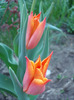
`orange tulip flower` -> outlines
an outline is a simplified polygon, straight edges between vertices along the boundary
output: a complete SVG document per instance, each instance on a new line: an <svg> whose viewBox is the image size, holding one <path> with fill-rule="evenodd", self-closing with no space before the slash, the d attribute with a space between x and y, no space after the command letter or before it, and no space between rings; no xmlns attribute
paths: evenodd
<svg viewBox="0 0 74 100"><path fill-rule="evenodd" d="M26 57L26 63L27 65L25 74L23 80L23 91L27 93L28 94L34 95L41 94L45 89L46 82L47 83L52 80L47 79L45 76L46 76L46 72L51 58L53 51L50 55L41 62L40 55L39 57L35 63L34 62L30 60Z"/></svg>
<svg viewBox="0 0 74 100"><path fill-rule="evenodd" d="M40 12L37 16L36 13L33 17L33 12L31 12L31 13L28 17L27 31L26 34L26 47L27 49L31 49L35 48L38 43L40 40L44 30L46 22L46 18L43 18L45 19L41 22L39 22L40 17L41 13Z"/></svg>

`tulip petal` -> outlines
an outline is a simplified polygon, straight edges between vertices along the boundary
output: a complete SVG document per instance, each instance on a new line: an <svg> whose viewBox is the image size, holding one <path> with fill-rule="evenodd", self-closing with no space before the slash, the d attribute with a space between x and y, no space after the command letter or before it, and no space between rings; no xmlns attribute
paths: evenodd
<svg viewBox="0 0 74 100"><path fill-rule="evenodd" d="M42 94L40 93L44 92L45 88L45 85L50 81L52 80L48 79L45 77L46 73L50 60L53 53L52 51L51 54L41 62L41 60L40 55L38 58L34 64L34 62L30 60L26 57L26 63L27 65L25 74L23 80L23 92L26 92L28 94L35 95Z"/></svg>
<svg viewBox="0 0 74 100"><path fill-rule="evenodd" d="M44 78L42 73L40 69L36 68L34 78L37 79L41 79L43 82L43 78Z"/></svg>
<svg viewBox="0 0 74 100"><path fill-rule="evenodd" d="M41 66L41 60L40 56L39 56L35 63L35 68L40 68Z"/></svg>
<svg viewBox="0 0 74 100"><path fill-rule="evenodd" d="M52 51L51 53L47 58L42 61L42 70L44 77L46 74L46 73L48 66L50 62L51 57L53 53Z"/></svg>
<svg viewBox="0 0 74 100"><path fill-rule="evenodd" d="M31 37L28 44L28 49L32 49L37 45L40 40L44 30L46 22L46 17L38 26L36 30Z"/></svg>
<svg viewBox="0 0 74 100"><path fill-rule="evenodd" d="M45 90L45 85L44 85L39 93L40 94L44 92Z"/></svg>
<svg viewBox="0 0 74 100"><path fill-rule="evenodd" d="M39 24L39 20L36 18L34 18L34 26L32 31L31 32L31 37L33 35Z"/></svg>
<svg viewBox="0 0 74 100"><path fill-rule="evenodd" d="M50 81L52 80L49 80L43 76L43 74L39 68L36 68L34 76L34 79L41 79L43 82L45 84Z"/></svg>
<svg viewBox="0 0 74 100"><path fill-rule="evenodd" d="M41 93L45 90L43 81L39 79L34 79L26 92L27 94L36 95L40 94Z"/></svg>
<svg viewBox="0 0 74 100"><path fill-rule="evenodd" d="M32 34L32 32L34 25L33 12L31 12L31 13L28 17L28 22L27 26L26 39L26 47L27 47L29 40Z"/></svg>
<svg viewBox="0 0 74 100"><path fill-rule="evenodd" d="M35 17L38 19L40 19L41 12Z"/></svg>
<svg viewBox="0 0 74 100"><path fill-rule="evenodd" d="M33 62L31 62L26 56L26 59L27 65L25 74L23 80L23 91L25 92L28 88L28 87L33 79L34 75L34 73Z"/></svg>

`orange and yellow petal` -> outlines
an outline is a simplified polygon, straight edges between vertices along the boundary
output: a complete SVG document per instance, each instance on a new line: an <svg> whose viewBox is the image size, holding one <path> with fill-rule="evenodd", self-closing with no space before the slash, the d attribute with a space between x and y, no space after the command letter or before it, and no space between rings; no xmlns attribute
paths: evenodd
<svg viewBox="0 0 74 100"><path fill-rule="evenodd" d="M23 91L27 93L28 94L35 95L42 94L40 93L44 92L45 88L45 85L50 81L52 80L46 78L45 76L50 60L53 53L52 51L51 54L41 62L41 59L39 55L39 57L35 63L34 62L30 60L26 57L26 63L27 67L26 65L26 70L23 81Z"/></svg>
<svg viewBox="0 0 74 100"><path fill-rule="evenodd" d="M38 20L39 19L40 19L41 12L36 16Z"/></svg>
<svg viewBox="0 0 74 100"><path fill-rule="evenodd" d="M31 13L28 17L28 22L27 26L26 39L26 47L27 47L29 40L32 34L32 32L34 25L33 12L31 12Z"/></svg>
<svg viewBox="0 0 74 100"><path fill-rule="evenodd" d="M26 70L23 80L23 90L24 92L28 89L29 85L32 80L34 76L34 70L33 66L28 58L26 56L26 63L27 67L26 65Z"/></svg>
<svg viewBox="0 0 74 100"><path fill-rule="evenodd" d="M44 91L43 87L44 89L43 81L39 79L34 79L31 83L27 91L26 92L27 94L36 95L37 95L43 92ZM43 91L42 92L42 90L43 90Z"/></svg>
<svg viewBox="0 0 74 100"><path fill-rule="evenodd" d="M41 38L45 27L46 21L46 17L38 26L37 28L31 37L28 44L28 49L32 49L37 46L37 45Z"/></svg>
<svg viewBox="0 0 74 100"><path fill-rule="evenodd" d="M51 54L46 58L42 61L42 70L44 77L46 74L46 72L50 62L51 57L53 53L52 51Z"/></svg>
<svg viewBox="0 0 74 100"><path fill-rule="evenodd" d="M41 66L41 60L40 56L39 56L35 63L35 68L40 68Z"/></svg>
<svg viewBox="0 0 74 100"><path fill-rule="evenodd" d="M35 79L41 79L43 82L43 78L44 78L42 73L40 69L38 68L36 68L34 76Z"/></svg>

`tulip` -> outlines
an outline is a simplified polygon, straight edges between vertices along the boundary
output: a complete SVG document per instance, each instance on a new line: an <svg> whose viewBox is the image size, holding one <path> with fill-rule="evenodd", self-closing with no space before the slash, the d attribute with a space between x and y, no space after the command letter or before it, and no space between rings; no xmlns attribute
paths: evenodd
<svg viewBox="0 0 74 100"><path fill-rule="evenodd" d="M28 17L28 21L26 35L26 48L28 49L32 49L36 47L41 38L45 27L46 21L46 16L42 22L39 22L40 17L41 13L40 12L37 16L36 13L33 17L33 12L31 12L31 13Z"/></svg>
<svg viewBox="0 0 74 100"><path fill-rule="evenodd" d="M23 80L23 92L27 92L25 93L33 95L42 94L40 93L44 92L46 83L47 83L52 80L46 78L45 75L46 77L46 73L51 57L53 52L51 52L51 54L41 62L41 59L39 55L39 57L36 61L34 64L34 62L30 60L26 57L26 61L27 67L26 65L26 70Z"/></svg>

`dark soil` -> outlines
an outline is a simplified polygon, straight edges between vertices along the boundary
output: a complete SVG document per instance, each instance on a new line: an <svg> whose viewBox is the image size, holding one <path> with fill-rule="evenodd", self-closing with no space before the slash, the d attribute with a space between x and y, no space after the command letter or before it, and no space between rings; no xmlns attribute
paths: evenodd
<svg viewBox="0 0 74 100"><path fill-rule="evenodd" d="M46 89L45 92L40 95L39 96L37 99L38 100L74 100L74 35L71 35L67 34L67 38L66 38L62 40L63 39L59 40L62 41L56 44L56 42L53 42L50 48L50 51L53 51L53 56L52 56L50 64L48 69L52 72L51 73L49 76L46 76L50 79L52 79L52 82L50 82L46 85ZM0 100L16 100L16 99L9 95L5 96L3 96L0 92ZM9 72L3 67L5 66L2 62L1 60L0 67L0 72L4 74L6 74Z"/></svg>

